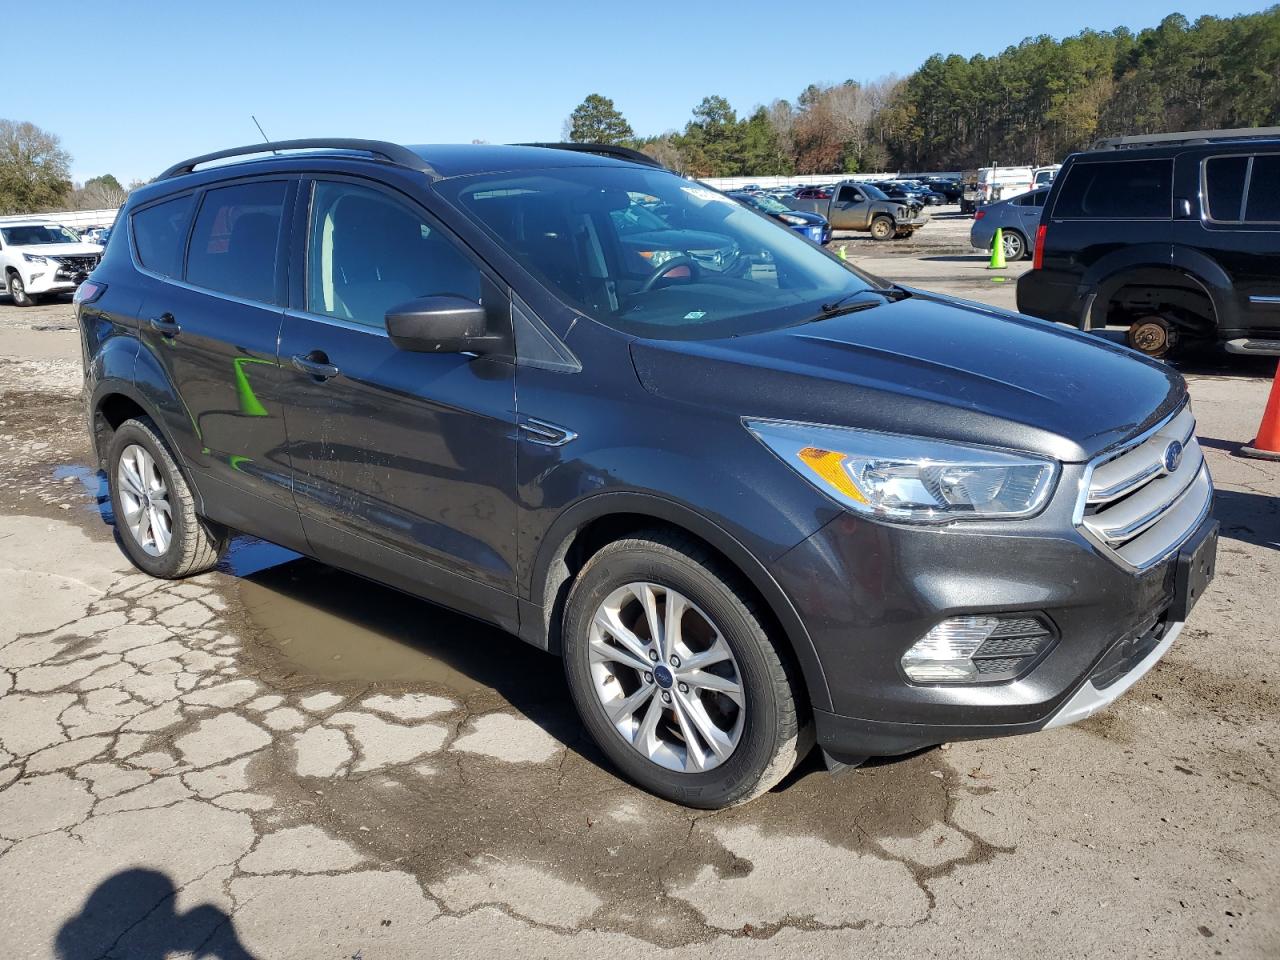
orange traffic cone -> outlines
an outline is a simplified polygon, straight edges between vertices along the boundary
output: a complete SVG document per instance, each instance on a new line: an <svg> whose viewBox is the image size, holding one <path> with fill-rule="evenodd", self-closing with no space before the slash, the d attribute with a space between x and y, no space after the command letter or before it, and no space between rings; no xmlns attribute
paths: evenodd
<svg viewBox="0 0 1280 960"><path fill-rule="evenodd" d="M1251 445L1244 446L1240 451L1244 456L1280 461L1280 364L1278 364L1277 371L1256 437Z"/></svg>

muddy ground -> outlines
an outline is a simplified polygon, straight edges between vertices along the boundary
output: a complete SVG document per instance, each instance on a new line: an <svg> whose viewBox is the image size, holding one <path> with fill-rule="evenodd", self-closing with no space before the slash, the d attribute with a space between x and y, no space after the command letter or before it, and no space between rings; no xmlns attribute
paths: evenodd
<svg viewBox="0 0 1280 960"><path fill-rule="evenodd" d="M558 662L510 636L254 540L239 539L219 570L183 583L158 583L132 572L115 543L104 483L91 462L78 401L79 349L67 302L20 311L0 296L0 941L10 956L278 958L523 957L1276 957L1280 951L1280 804L1277 800L1280 466L1236 456L1257 427L1274 363L1201 355L1184 365L1216 483L1223 531L1217 581L1164 661L1112 708L1076 726L1029 737L942 747L831 778L813 757L778 788L746 807L707 815L661 802L623 783L582 734L571 710ZM945 214L909 242L844 239L851 259L888 278L1011 307L1012 281L996 284L967 244L968 221Z"/></svg>

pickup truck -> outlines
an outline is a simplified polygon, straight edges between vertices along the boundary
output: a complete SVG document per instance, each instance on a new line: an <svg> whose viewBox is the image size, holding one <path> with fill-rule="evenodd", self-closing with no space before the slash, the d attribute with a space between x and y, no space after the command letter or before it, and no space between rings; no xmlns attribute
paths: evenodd
<svg viewBox="0 0 1280 960"><path fill-rule="evenodd" d="M821 214L828 219L832 230L869 231L873 239L883 241L910 236L914 231L928 222L928 215L914 210L908 205L892 200L872 184L854 181L844 181L823 192L826 198L813 198L798 196L781 198L793 210Z"/></svg>

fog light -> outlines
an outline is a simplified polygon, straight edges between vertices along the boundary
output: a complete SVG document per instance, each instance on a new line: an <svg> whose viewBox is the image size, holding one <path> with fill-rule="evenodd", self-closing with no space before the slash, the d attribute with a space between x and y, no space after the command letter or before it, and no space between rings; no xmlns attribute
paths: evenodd
<svg viewBox="0 0 1280 960"><path fill-rule="evenodd" d="M920 683L998 682L1016 677L1052 643L1053 634L1040 618L1023 614L1007 615L992 614L955 617L944 621L935 626L910 648L901 659L903 670L911 680Z"/></svg>

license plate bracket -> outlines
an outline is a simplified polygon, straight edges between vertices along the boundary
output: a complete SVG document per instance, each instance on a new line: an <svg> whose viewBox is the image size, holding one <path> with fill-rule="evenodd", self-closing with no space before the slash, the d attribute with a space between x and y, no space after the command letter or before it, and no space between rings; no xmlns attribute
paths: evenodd
<svg viewBox="0 0 1280 960"><path fill-rule="evenodd" d="M1216 557L1219 534L1219 523L1214 521L1204 527L1187 543L1180 550L1176 561L1174 599L1169 611L1169 619L1173 621L1185 621L1215 575Z"/></svg>

